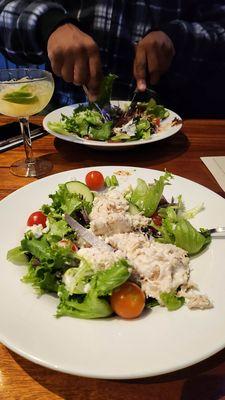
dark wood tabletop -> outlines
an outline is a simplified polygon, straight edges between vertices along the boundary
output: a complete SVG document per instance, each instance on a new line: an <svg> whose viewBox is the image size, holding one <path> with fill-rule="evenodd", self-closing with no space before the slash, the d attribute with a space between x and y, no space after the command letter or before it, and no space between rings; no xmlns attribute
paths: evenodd
<svg viewBox="0 0 225 400"><path fill-rule="evenodd" d="M35 364L10 351L4 346L0 344L0 400L55 400L59 399L94 400L218 400L225 399L225 350L194 366L173 373L152 378L131 381L101 380L73 376L51 370ZM46 155L54 164L51 174L82 167L108 165L121 165L136 166L160 170L166 170L199 183L205 186L224 197L225 194L200 159L201 156L225 156L225 120L185 120L181 131L169 138L150 144L123 151L103 151L95 150L58 139L48 135L34 141L33 148L36 156ZM32 178L19 178L10 173L9 168L13 161L24 157L23 145L0 154L0 199L32 181ZM9 123L11 119L1 116L0 124ZM34 117L31 121L41 125L42 117Z"/></svg>

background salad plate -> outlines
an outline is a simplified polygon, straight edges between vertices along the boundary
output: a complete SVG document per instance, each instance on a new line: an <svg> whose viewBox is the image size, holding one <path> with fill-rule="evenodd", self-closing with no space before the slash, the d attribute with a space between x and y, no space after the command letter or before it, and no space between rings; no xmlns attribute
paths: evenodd
<svg viewBox="0 0 225 400"><path fill-rule="evenodd" d="M49 122L53 123L60 121L61 117L61 113L67 116L72 116L74 108L79 106L79 104L67 106L57 109L46 115L43 121L43 126L46 131L60 139L91 147L96 149L103 150L124 150L136 146L142 145L159 141L167 138L173 135L181 129L182 125L181 123L172 125L172 120L177 119L181 120L178 114L170 110L169 110L169 116L162 121L160 127L158 134L153 134L149 139L143 140L138 140L114 143L103 141L90 140L82 138L77 135L65 135L57 133L49 128L48 125ZM125 101L121 101L111 101L111 104L121 107L123 109L129 102Z"/></svg>
<svg viewBox="0 0 225 400"><path fill-rule="evenodd" d="M54 316L58 299L51 295L37 296L31 286L19 281L27 269L22 266L16 266L6 260L7 251L18 244L24 233L28 216L48 201L48 195L56 190L58 184L73 179L84 181L86 175L91 169L85 168L60 173L42 179L27 185L11 194L0 203L0 219L1 223L0 242L0 341L10 349L35 363L60 371L81 376L110 379L128 379L154 376L184 368L207 358L225 347L225 298L224 293L225 271L224 265L225 253L224 239L213 239L209 247L201 254L191 259L192 280L198 283L201 293L207 294L214 304L214 308L207 310L190 310L185 306L174 312L169 312L166 308L156 307L135 320L123 320L116 317L94 320L86 320L64 317L58 319ZM204 202L205 208L192 221L193 225L198 228L203 226L208 228L225 224L225 200L205 187L175 175L170 185L166 186L164 192L167 198L181 194L187 207L191 208ZM149 182L162 175L162 171L129 167L110 166L97 168L105 175L111 175L119 170L125 171L124 175L117 175L121 188L131 184L135 185L137 176Z"/></svg>

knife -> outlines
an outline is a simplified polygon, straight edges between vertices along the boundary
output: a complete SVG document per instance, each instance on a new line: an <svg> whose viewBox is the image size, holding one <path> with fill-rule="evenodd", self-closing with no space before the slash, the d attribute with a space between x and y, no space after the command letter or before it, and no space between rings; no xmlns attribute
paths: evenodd
<svg viewBox="0 0 225 400"><path fill-rule="evenodd" d="M19 141L23 142L23 139L21 134L18 135L13 137L5 140L0 140L0 146L7 145L15 143ZM31 131L31 138L35 138L42 135L47 134L44 130L43 127L39 127L41 128L37 128Z"/></svg>
<svg viewBox="0 0 225 400"><path fill-rule="evenodd" d="M103 239L101 239L95 235L88 229L85 228L73 218L68 214L64 215L65 220L69 225L80 237L93 246L100 248L103 250L109 251L113 252L113 248L109 245L105 243Z"/></svg>

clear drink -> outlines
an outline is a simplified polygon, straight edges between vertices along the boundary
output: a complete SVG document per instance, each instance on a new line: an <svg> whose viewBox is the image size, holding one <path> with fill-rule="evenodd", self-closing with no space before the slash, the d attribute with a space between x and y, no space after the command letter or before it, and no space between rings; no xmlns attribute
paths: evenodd
<svg viewBox="0 0 225 400"><path fill-rule="evenodd" d="M17 117L20 123L26 156L25 160L21 160L17 161L10 167L10 171L17 176L34 177L39 177L47 174L52 168L52 163L48 160L42 157L38 158L33 157L31 137L28 118L32 115L36 114L43 110L50 100L54 90L54 82L51 72L36 69L17 68L19 69L0 69L0 113L12 117Z"/></svg>
<svg viewBox="0 0 225 400"><path fill-rule="evenodd" d="M54 87L52 82L36 80L35 79L31 82L26 79L22 79L15 84L14 84L13 80L9 86L9 82L4 85L4 83L1 84L0 91L0 109L1 113L8 116L17 117L27 117L38 113L43 110L45 106L49 103L53 93Z"/></svg>

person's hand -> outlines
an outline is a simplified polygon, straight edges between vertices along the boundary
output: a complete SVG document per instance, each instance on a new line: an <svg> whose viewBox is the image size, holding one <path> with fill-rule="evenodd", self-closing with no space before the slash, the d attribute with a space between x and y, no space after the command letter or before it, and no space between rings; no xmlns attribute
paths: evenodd
<svg viewBox="0 0 225 400"><path fill-rule="evenodd" d="M57 28L50 36L48 40L47 47L48 56L51 63L52 70L56 75L62 77L67 82L72 82L78 85L84 85L87 89L87 94L90 101L95 101L99 93L102 76L102 71L99 50L97 45L91 37L81 31L72 24L68 23Z"/></svg>
<svg viewBox="0 0 225 400"><path fill-rule="evenodd" d="M169 68L175 53L174 47L172 42L170 38L164 32L160 31L153 31L145 36L136 46L136 53L134 63L133 73L137 83L137 89L141 91L145 91L147 86L147 79L153 85L157 84L159 80L161 75L165 73Z"/></svg>

